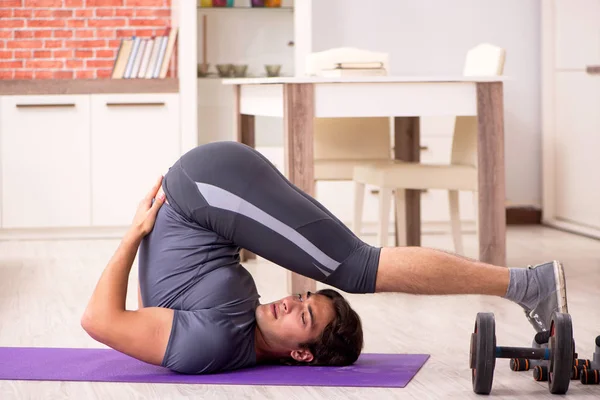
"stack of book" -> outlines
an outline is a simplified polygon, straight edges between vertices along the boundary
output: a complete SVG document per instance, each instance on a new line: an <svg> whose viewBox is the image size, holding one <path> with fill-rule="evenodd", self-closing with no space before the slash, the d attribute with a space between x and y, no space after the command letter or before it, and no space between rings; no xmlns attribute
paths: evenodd
<svg viewBox="0 0 600 400"><path fill-rule="evenodd" d="M382 62L341 62L339 63L335 63L335 67L332 69L323 69L318 74L319 76L328 77L364 76L384 76L388 74Z"/></svg>
<svg viewBox="0 0 600 400"><path fill-rule="evenodd" d="M177 34L177 28L167 27L163 36L155 36L148 38L134 37L122 39L114 63L111 77L114 79L144 79L165 78L167 75L171 58L173 53Z"/></svg>

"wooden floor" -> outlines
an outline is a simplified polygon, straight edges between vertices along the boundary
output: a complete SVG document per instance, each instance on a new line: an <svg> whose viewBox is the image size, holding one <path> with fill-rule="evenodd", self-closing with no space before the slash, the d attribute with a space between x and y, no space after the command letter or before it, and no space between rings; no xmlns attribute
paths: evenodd
<svg viewBox="0 0 600 400"><path fill-rule="evenodd" d="M425 297L400 294L375 294L371 295L348 295L349 300L362 317L365 331L366 352L430 353L431 357L414 379L404 389L234 386L53 382L0 381L0 399L176 399L180 398L225 399L311 399L474 398L468 364L469 342L475 316L478 311L491 311L495 313L498 345L530 346L534 331L526 321L519 307L503 299L479 296ZM114 240L96 241L10 241L0 242L0 346L97 347L103 347L88 337L79 326L79 318L98 277L118 243ZM510 227L508 235L508 264L517 267L557 258L565 263L568 286L568 298L573 321L577 350L581 356L592 357L594 339L600 330L600 242L543 227ZM516 373L509 370L508 360L498 360L491 396L495 398L552 398L547 389L547 384L533 381L531 372ZM257 282L264 303L286 295L285 271L260 259L247 265ZM600 398L600 386L583 386L577 381L572 381L567 397L584 398ZM423 246L451 249L450 237L443 235L428 235L423 238ZM137 271L133 269L127 307L135 308L135 282ZM465 237L468 255L475 256L475 243L473 234Z"/></svg>

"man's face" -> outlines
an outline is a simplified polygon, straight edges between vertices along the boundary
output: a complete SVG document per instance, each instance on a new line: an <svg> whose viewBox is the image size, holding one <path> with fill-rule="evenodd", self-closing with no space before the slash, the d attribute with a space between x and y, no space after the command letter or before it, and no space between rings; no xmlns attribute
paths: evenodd
<svg viewBox="0 0 600 400"><path fill-rule="evenodd" d="M258 327L271 350L278 353L289 355L298 360L309 362L313 357L308 352L298 352L300 343L311 342L318 338L326 326L334 319L335 313L331 300L324 296L308 292L303 294L290 296L269 304L260 305L256 311L256 315Z"/></svg>

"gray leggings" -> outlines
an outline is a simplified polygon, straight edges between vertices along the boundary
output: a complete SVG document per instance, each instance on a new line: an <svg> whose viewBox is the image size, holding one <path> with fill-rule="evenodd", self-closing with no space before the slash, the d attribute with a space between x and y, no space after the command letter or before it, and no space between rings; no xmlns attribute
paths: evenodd
<svg viewBox="0 0 600 400"><path fill-rule="evenodd" d="M197 147L184 154L169 170L164 178L163 187L170 205L184 217L218 234L233 243L294 272L350 293L374 293L380 249L364 243L330 212L313 198L300 190L290 182L260 153L248 146L235 142L216 142Z"/></svg>

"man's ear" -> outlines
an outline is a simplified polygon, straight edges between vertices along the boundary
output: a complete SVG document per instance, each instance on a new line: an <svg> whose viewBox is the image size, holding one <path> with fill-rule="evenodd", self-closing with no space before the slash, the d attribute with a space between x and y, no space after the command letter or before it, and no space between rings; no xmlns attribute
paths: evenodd
<svg viewBox="0 0 600 400"><path fill-rule="evenodd" d="M307 349L302 349L298 350L295 350L291 352L291 357L295 360L299 362L311 362L313 359L313 354Z"/></svg>

